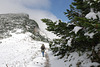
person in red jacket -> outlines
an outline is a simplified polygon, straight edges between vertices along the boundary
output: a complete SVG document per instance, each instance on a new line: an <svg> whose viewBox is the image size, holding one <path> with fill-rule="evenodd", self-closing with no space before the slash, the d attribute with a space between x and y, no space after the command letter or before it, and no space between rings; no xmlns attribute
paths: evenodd
<svg viewBox="0 0 100 67"><path fill-rule="evenodd" d="M45 45L43 43L41 47L42 56L44 57L45 47Z"/></svg>

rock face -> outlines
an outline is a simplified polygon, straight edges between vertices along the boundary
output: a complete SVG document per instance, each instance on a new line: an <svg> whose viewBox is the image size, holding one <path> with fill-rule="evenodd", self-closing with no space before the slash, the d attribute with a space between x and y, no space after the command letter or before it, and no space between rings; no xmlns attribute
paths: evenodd
<svg viewBox="0 0 100 67"><path fill-rule="evenodd" d="M9 32L12 31L16 31L16 29L22 29L24 33L25 32L27 31L32 33L36 35L35 38L36 38L37 34L35 33L38 33L39 36L37 37L38 39L42 39L40 38L43 37L39 34L39 30L38 32L39 28L38 25L34 20L30 19L28 14L21 13L15 14L12 13L8 14L0 14L0 38L4 38L10 36ZM40 36L41 36L42 37L38 37ZM34 38L34 37L33 36L33 38Z"/></svg>

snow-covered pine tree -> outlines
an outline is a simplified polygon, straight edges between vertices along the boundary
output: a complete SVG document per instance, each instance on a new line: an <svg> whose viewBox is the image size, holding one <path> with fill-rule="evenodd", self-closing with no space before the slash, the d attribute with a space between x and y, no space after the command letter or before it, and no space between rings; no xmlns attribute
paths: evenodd
<svg viewBox="0 0 100 67"><path fill-rule="evenodd" d="M91 10L86 16L87 20L88 18L91 23L93 27L93 31L92 29L91 32L94 33L93 38L92 38L94 43L96 43L94 44L98 46L98 48L100 48L100 46L97 44L100 43L100 8L97 7L100 7L100 0L88 0L88 4L90 5L91 9ZM92 51L92 61L95 62L99 62L100 64L100 54L99 56L100 53L100 49L97 49L96 48L96 52L94 48ZM95 48L95 46L93 47Z"/></svg>
<svg viewBox="0 0 100 67"><path fill-rule="evenodd" d="M69 18L70 22L66 23L65 23L61 21L58 22L54 22L49 19L42 19L43 23L44 21L48 27L47 28L48 31L51 31L61 37L60 39L54 39L50 44L50 46L52 50L56 56L60 55L61 57L61 58L65 56L67 52L68 53L76 51L80 52L80 51L84 52L85 51L92 51L97 44L100 43L100 27L99 29L100 20L98 16L97 15L97 19L92 19L94 18L89 19L85 16L92 10L89 10L93 7L90 6L92 6L90 2L86 0L74 0L70 6L70 7L71 8L66 10L68 11L64 12L67 17ZM94 7L95 5L100 6L99 4L97 5L98 4L93 4ZM100 10L96 10L97 12ZM95 10L96 8L96 7L94 8Z"/></svg>

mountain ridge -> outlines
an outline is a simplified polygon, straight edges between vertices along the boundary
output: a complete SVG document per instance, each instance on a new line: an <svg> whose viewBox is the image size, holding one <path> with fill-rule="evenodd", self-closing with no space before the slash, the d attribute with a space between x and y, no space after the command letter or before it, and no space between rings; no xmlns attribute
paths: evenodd
<svg viewBox="0 0 100 67"><path fill-rule="evenodd" d="M11 36L9 32L12 32L10 31L14 32L18 29L22 29L23 30L22 33L26 32L30 32L35 35L32 36L32 38L38 40L42 40L46 38L39 33L40 29L36 21L32 19L30 19L28 14L24 13L8 13L6 14L0 14L0 39Z"/></svg>

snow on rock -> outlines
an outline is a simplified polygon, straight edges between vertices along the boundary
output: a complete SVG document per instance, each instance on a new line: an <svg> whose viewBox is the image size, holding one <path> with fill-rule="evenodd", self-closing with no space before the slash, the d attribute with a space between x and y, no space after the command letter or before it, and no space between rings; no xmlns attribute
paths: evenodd
<svg viewBox="0 0 100 67"><path fill-rule="evenodd" d="M12 33L12 37L7 38L2 40L0 40L1 44L0 42L0 67L44 67L44 63L46 59L43 57L42 58L40 47L42 43L43 45L43 42L35 41L30 38L30 35L32 34L28 33L22 34L18 34ZM47 48L48 46L48 44L46 43L44 43Z"/></svg>

